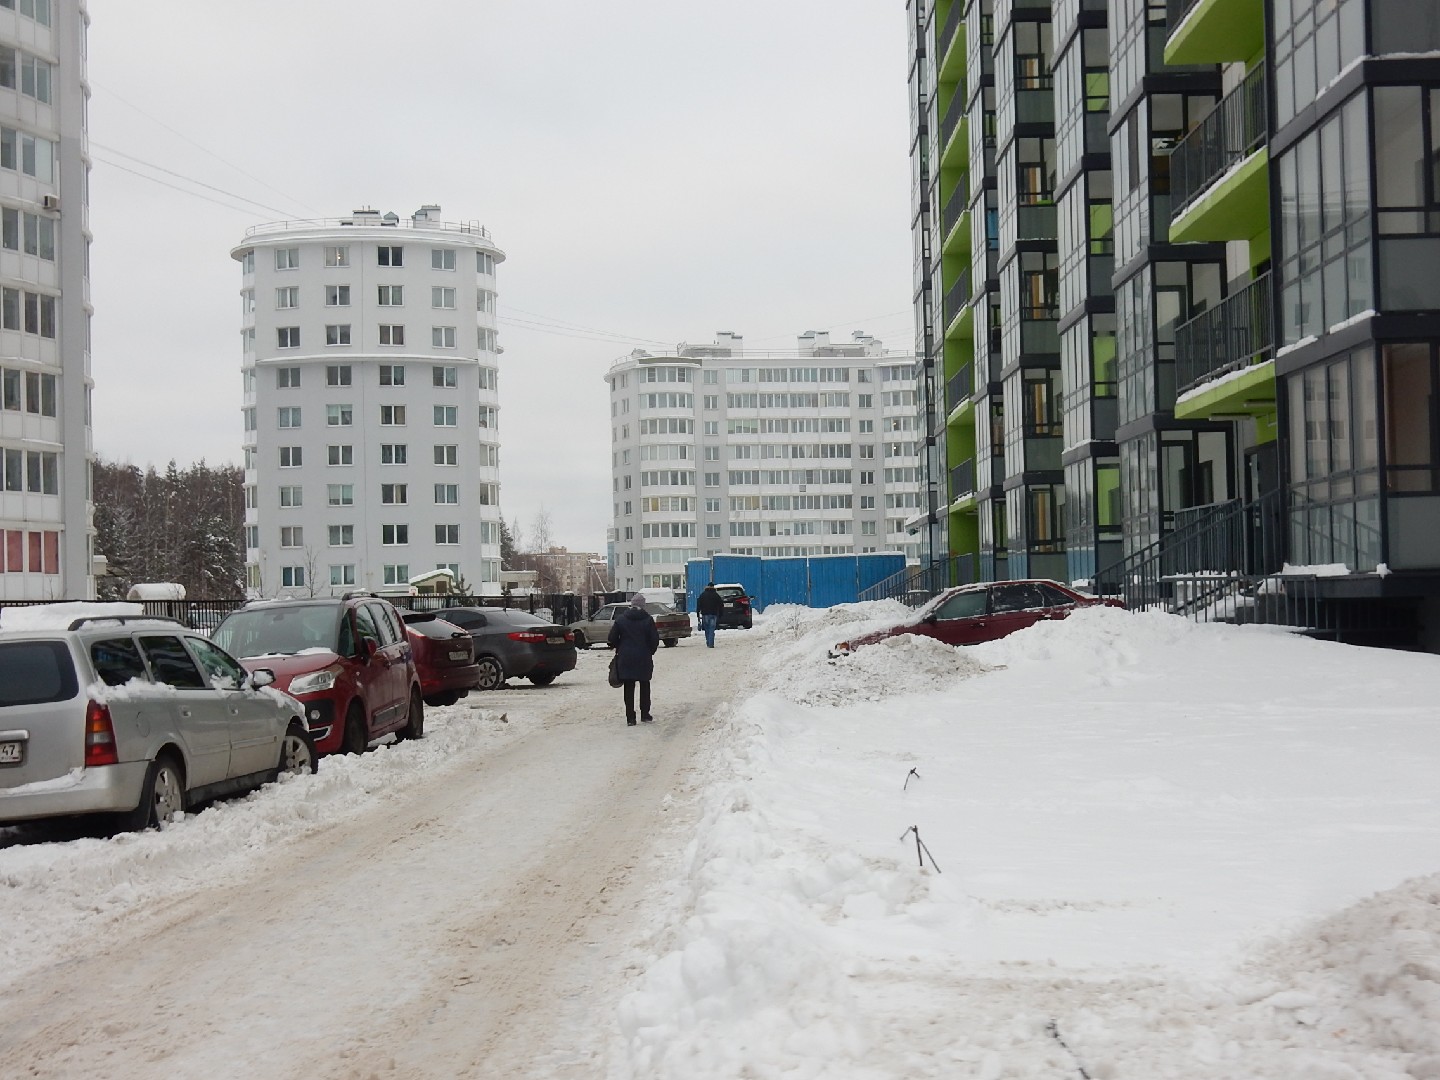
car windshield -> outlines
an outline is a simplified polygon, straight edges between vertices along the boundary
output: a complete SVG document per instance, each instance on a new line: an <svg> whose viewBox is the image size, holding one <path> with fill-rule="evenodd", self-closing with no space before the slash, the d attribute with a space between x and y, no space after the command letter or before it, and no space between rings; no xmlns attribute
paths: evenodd
<svg viewBox="0 0 1440 1080"><path fill-rule="evenodd" d="M260 607L238 611L230 615L213 634L214 642L232 655L246 658L267 655L292 655L308 649L324 649L339 652L338 643L341 610L337 605L294 607Z"/></svg>
<svg viewBox="0 0 1440 1080"><path fill-rule="evenodd" d="M731 586L719 586L716 590L719 595L724 599L728 600L738 598L746 595L743 588Z"/></svg>
<svg viewBox="0 0 1440 1080"><path fill-rule="evenodd" d="M646 603L645 610L653 616L665 615L673 613L674 609L671 607L662 603Z"/></svg>

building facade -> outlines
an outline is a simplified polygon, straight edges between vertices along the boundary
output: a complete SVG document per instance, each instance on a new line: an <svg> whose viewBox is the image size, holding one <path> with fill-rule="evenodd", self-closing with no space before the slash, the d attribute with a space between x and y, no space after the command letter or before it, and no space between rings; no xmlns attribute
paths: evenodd
<svg viewBox="0 0 1440 1080"><path fill-rule="evenodd" d="M946 386L944 491L950 580L1024 576L1131 581L1147 561L1170 571L1252 576L1299 565L1326 565L1314 596L1336 610L1370 600L1369 617L1414 627L1416 641L1440 642L1440 437L1434 390L1440 377L1440 172L1440 6L1403 0L994 0L910 0L916 172L916 247L930 301L917 307L917 341L934 340ZM972 241L967 262L954 235L966 186ZM957 167L968 124L968 175ZM922 227L940 205L941 231ZM993 168L999 207L988 201Z"/></svg>
<svg viewBox="0 0 1440 1080"><path fill-rule="evenodd" d="M880 342L858 332L850 342L832 343L824 331L801 334L795 351L745 351L741 336L721 331L712 345L682 345L673 353L655 355L640 349L613 364L608 373L612 435L613 526L609 549L612 588L684 587L687 561L723 552L775 556L901 551L918 563L921 542L906 526L923 505L916 356L885 350Z"/></svg>
<svg viewBox="0 0 1440 1080"><path fill-rule="evenodd" d="M247 588L263 597L329 595L357 589L405 591L411 578L442 567L454 571L459 587L475 593L498 593L500 564L498 344L496 330L496 267L505 257L479 224L442 221L439 206L425 206L406 219L365 209L342 219L253 227L231 254L241 265Z"/></svg>
<svg viewBox="0 0 1440 1080"><path fill-rule="evenodd" d="M89 19L86 3L75 0L29 0L0 4L0 534L0 600L92 599L95 595L93 539L89 276L87 97L85 42Z"/></svg>

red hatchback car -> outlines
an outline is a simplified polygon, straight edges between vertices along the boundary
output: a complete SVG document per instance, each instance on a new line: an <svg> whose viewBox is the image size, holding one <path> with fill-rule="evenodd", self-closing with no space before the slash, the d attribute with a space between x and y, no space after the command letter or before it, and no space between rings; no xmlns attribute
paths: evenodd
<svg viewBox="0 0 1440 1080"><path fill-rule="evenodd" d="M433 612L403 611L402 616L411 645L425 705L439 707L452 705L471 690L480 688L481 670L475 659L473 640L465 630L436 616Z"/></svg>
<svg viewBox="0 0 1440 1080"><path fill-rule="evenodd" d="M830 650L831 657L847 655L857 647L902 634L917 634L932 637L952 645L967 645L999 639L1043 620L1063 619L1077 608L1092 606L1125 606L1117 599L1086 596L1048 579L980 583L956 587L939 594L918 610L910 621L839 643Z"/></svg>
<svg viewBox="0 0 1440 1080"><path fill-rule="evenodd" d="M317 749L322 754L340 751L359 754L374 740L393 732L401 739L423 737L423 695L413 659L413 650L398 611L388 601L369 595L348 594L342 598L254 602L229 614L212 634L212 641L239 659L248 670L271 669L277 677L274 685L304 704L306 722Z"/></svg>

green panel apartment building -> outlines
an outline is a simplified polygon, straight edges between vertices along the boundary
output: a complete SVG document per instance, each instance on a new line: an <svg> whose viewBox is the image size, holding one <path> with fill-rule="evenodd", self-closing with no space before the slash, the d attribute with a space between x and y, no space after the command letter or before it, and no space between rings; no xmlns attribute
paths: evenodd
<svg viewBox="0 0 1440 1080"><path fill-rule="evenodd" d="M1124 592L1136 581L1205 573L1251 582L1285 568L1325 566L1308 587L1338 625L1358 619L1389 628L1389 643L1440 647L1440 3L1416 0L910 0L917 334L933 417L929 513L914 523L929 539L934 583L1046 576Z"/></svg>

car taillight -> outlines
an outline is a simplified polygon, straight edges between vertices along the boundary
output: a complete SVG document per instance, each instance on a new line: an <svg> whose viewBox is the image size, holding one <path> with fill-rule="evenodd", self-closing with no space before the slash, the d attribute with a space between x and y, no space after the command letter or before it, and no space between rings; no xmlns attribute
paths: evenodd
<svg viewBox="0 0 1440 1080"><path fill-rule="evenodd" d="M511 632L507 635L510 640L520 641L530 643L542 643L546 641L546 637L543 633L518 631L516 632Z"/></svg>
<svg viewBox="0 0 1440 1080"><path fill-rule="evenodd" d="M108 706L91 700L87 706L84 763L86 767L119 764L112 721Z"/></svg>
<svg viewBox="0 0 1440 1080"><path fill-rule="evenodd" d="M564 635L564 640L567 642L574 642L574 634L570 631L566 631Z"/></svg>
<svg viewBox="0 0 1440 1080"><path fill-rule="evenodd" d="M750 599L747 597L737 597L735 601L737 606L746 607L750 606Z"/></svg>

